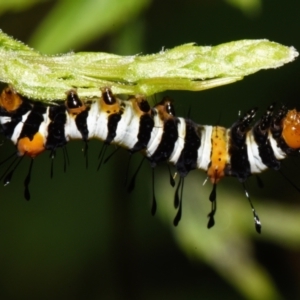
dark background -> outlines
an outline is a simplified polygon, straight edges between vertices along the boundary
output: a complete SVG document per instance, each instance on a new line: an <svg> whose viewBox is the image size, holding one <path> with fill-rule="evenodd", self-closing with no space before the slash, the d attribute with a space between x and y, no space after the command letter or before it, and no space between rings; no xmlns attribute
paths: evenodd
<svg viewBox="0 0 300 300"><path fill-rule="evenodd" d="M205 227L210 206L208 196L211 190L210 183L203 187L204 172L195 171L187 178L184 193L183 218L177 229L171 226L176 212L172 204L174 190L169 186L167 168L162 164L156 172L156 193L158 200L158 215L154 218L150 215L151 199L151 170L145 163L140 173L135 190L129 195L124 186L128 153L120 151L96 173L97 157L102 143L93 140L89 144L89 169L86 170L82 152L83 142L73 142L68 145L70 164L64 174L62 151L58 151L54 163L54 178L50 179L50 159L47 153L35 159L30 188L31 200L27 203L23 197L23 182L28 171L29 159L25 158L14 174L11 184L0 189L0 299L7 299L235 299L299 299L300 219L299 193L278 173L269 171L261 175L266 188L259 190L253 177L249 179L248 190L263 224L263 235L256 234L250 209L241 186L235 179L225 178L218 187L218 209L215 228L209 230ZM195 42L200 45L215 45L233 40L265 38L300 49L299 1L265 0L254 10L241 10L225 1L210 0L202 1L198 0L174 1L151 1L147 6L134 16L123 13L121 25L118 18L106 33L63 48L59 48L60 35L53 41L59 52L76 51L99 51L120 54L153 53L188 42ZM201 92L165 92L175 100L177 116L185 116L190 106L192 119L202 124L221 124L229 127L238 117L239 112L257 106L262 113L271 102L299 108L299 60L276 70L262 71L234 84ZM40 1L22 9L4 8L0 17L0 28L6 33L43 51L32 37L58 3L54 1ZM283 171L294 183L299 184L299 158L283 162ZM76 22L90 16L80 14L61 30L61 36L75 30ZM10 142L4 141L0 154L3 159L15 150ZM135 155L129 173L133 174L141 156ZM103 17L106 11L99 11L99 18ZM69 1L71 7L76 1ZM1 166L3 173L7 167Z"/></svg>

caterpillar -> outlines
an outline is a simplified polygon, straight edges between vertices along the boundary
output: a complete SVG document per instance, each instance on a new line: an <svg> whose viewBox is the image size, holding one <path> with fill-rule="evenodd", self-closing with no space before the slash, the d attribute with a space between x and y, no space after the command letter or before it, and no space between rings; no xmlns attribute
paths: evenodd
<svg viewBox="0 0 300 300"><path fill-rule="evenodd" d="M275 113L274 104L270 105L260 119L251 127L258 108L251 109L242 116L228 129L220 126L204 125L198 124L188 118L176 117L173 104L171 98L165 97L152 108L143 95L134 95L123 101L114 95L109 87L100 88L99 98L90 100L86 99L80 99L75 88L66 92L66 100L62 102L54 102L46 105L37 101L33 101L17 93L13 88L9 86L3 90L0 96L0 123L2 133L16 145L17 158L27 156L33 160L36 156L47 150L54 154L57 148L64 148L68 141L75 139L83 139L86 153L88 140L95 138L104 142L100 156L104 156L107 145L114 144L126 149L131 153L141 152L148 161L153 169L158 164L165 161L174 165L180 179L175 192L174 205L178 210L174 220L174 225L178 226L182 213L182 199L184 179L191 170L198 169L205 171L213 186L209 199L212 207L209 214L208 229L215 225L214 217L217 209L216 194L216 185L223 177L230 176L236 177L243 185L252 210L256 231L261 233L261 223L248 194L244 184L249 176L260 173L269 168L279 170L281 160L288 156L299 152L300 144L300 113L296 110L288 110L284 105ZM1 178L5 184L9 183L13 171L11 167L15 164L16 158ZM28 201L30 197L28 187L30 180L31 164L29 173L25 180L25 197ZM152 214L156 209L156 201L153 195Z"/></svg>

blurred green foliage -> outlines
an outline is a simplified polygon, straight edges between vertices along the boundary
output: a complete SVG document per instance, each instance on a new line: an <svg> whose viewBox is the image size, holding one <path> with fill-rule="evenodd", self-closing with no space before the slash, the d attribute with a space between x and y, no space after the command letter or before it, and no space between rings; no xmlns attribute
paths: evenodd
<svg viewBox="0 0 300 300"><path fill-rule="evenodd" d="M54 162L54 178L50 181L50 159L45 154L35 159L30 189L32 197L28 203L23 200L23 182L28 170L28 159L18 168L10 185L1 189L0 232L0 295L1 299L179 299L296 299L300 297L299 284L299 270L300 214L299 195L278 173L269 171L261 175L265 185L264 189L256 188L255 178L249 178L248 189L263 225L261 236L255 233L251 211L241 186L234 178L224 179L218 186L218 208L215 227L208 231L206 216L210 209L208 197L211 189L209 185L202 187L205 175L195 170L187 177L184 190L183 217L177 229L171 226L176 212L173 208L173 190L168 184L168 175L163 164L156 169L155 189L158 200L158 219L150 217L151 185L151 173L146 164L139 175L136 189L129 196L124 185L128 154L123 152L116 155L96 174L98 152L101 145L94 141L89 143L89 170L85 170L81 142L72 142L68 148L71 163L65 175L63 171L63 155L59 150ZM260 2L260 13L247 15L222 1L204 1L188 0L184 2L164 1L128 1L128 8L122 8L123 1L3 1L18 6L18 10L0 3L1 30L47 53L73 51L100 51L121 54L151 53L159 51L164 46L168 48L188 42L196 42L201 45L214 45L233 40L265 38L300 49L298 15L300 4L297 0L286 1L278 0ZM263 110L274 101L287 103L290 107L299 106L299 61L292 64L273 71L261 72L235 84L199 93L168 92L176 101L177 115L185 116L190 105L192 119L203 124L223 124L228 127L237 119L239 110L243 111L257 105ZM297 160L283 162L283 170L295 183L299 183ZM6 142L0 149L3 159L14 151L11 144ZM140 158L137 154L132 159L129 176L133 173ZM98 8L102 5L112 5L111 8Z"/></svg>

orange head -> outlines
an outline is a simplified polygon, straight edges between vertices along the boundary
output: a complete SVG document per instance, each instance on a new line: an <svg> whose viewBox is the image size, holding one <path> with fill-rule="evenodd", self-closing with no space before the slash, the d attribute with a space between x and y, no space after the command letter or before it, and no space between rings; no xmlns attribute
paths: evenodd
<svg viewBox="0 0 300 300"><path fill-rule="evenodd" d="M289 111L283 121L283 127L282 136L286 143L289 147L295 149L299 149L300 147L300 112L294 109Z"/></svg>

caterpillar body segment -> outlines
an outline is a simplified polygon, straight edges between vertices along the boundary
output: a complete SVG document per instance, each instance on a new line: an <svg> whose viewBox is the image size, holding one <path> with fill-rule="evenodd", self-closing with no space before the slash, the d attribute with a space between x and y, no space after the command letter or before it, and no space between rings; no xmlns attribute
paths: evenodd
<svg viewBox="0 0 300 300"><path fill-rule="evenodd" d="M228 147L227 149L228 141L228 133L226 128L215 126L212 128L211 143L211 151L209 167L208 166L207 173L208 177L210 178L213 184L216 184L219 180L225 176L226 168L228 168Z"/></svg>
<svg viewBox="0 0 300 300"><path fill-rule="evenodd" d="M0 98L0 121L2 133L16 145L18 156L24 156L35 157L47 149L54 153L57 148L63 147L72 139L82 139L86 144L86 150L88 140L95 138L103 141L105 146L115 144L126 149L131 153L140 152L145 156L153 167L162 162L166 161L172 163L180 177L179 183L176 191L176 206L178 211L174 221L175 226L179 222L182 211L182 197L184 178L192 169L203 169L214 186L210 198L212 205L212 210L209 215L208 228L214 225L214 216L216 212L216 185L223 177L233 176L243 183L250 175L260 173L268 168L278 170L280 166L280 161L288 155L298 153L300 146L300 113L294 110L287 111L286 107L282 107L275 113L273 103L264 114L251 128L257 109L251 109L228 129L220 126L200 125L189 119L176 116L172 102L168 97L164 98L152 108L142 95L133 96L126 100L121 100L111 92L109 87L101 88L101 96L93 101L79 98L75 89L66 92L66 101L46 105L36 101L31 101L15 92L11 86L2 91ZM252 208L257 231L260 231L260 222L252 205L247 191L244 190ZM25 187L28 196L28 181ZM99 156L103 155L102 150Z"/></svg>

